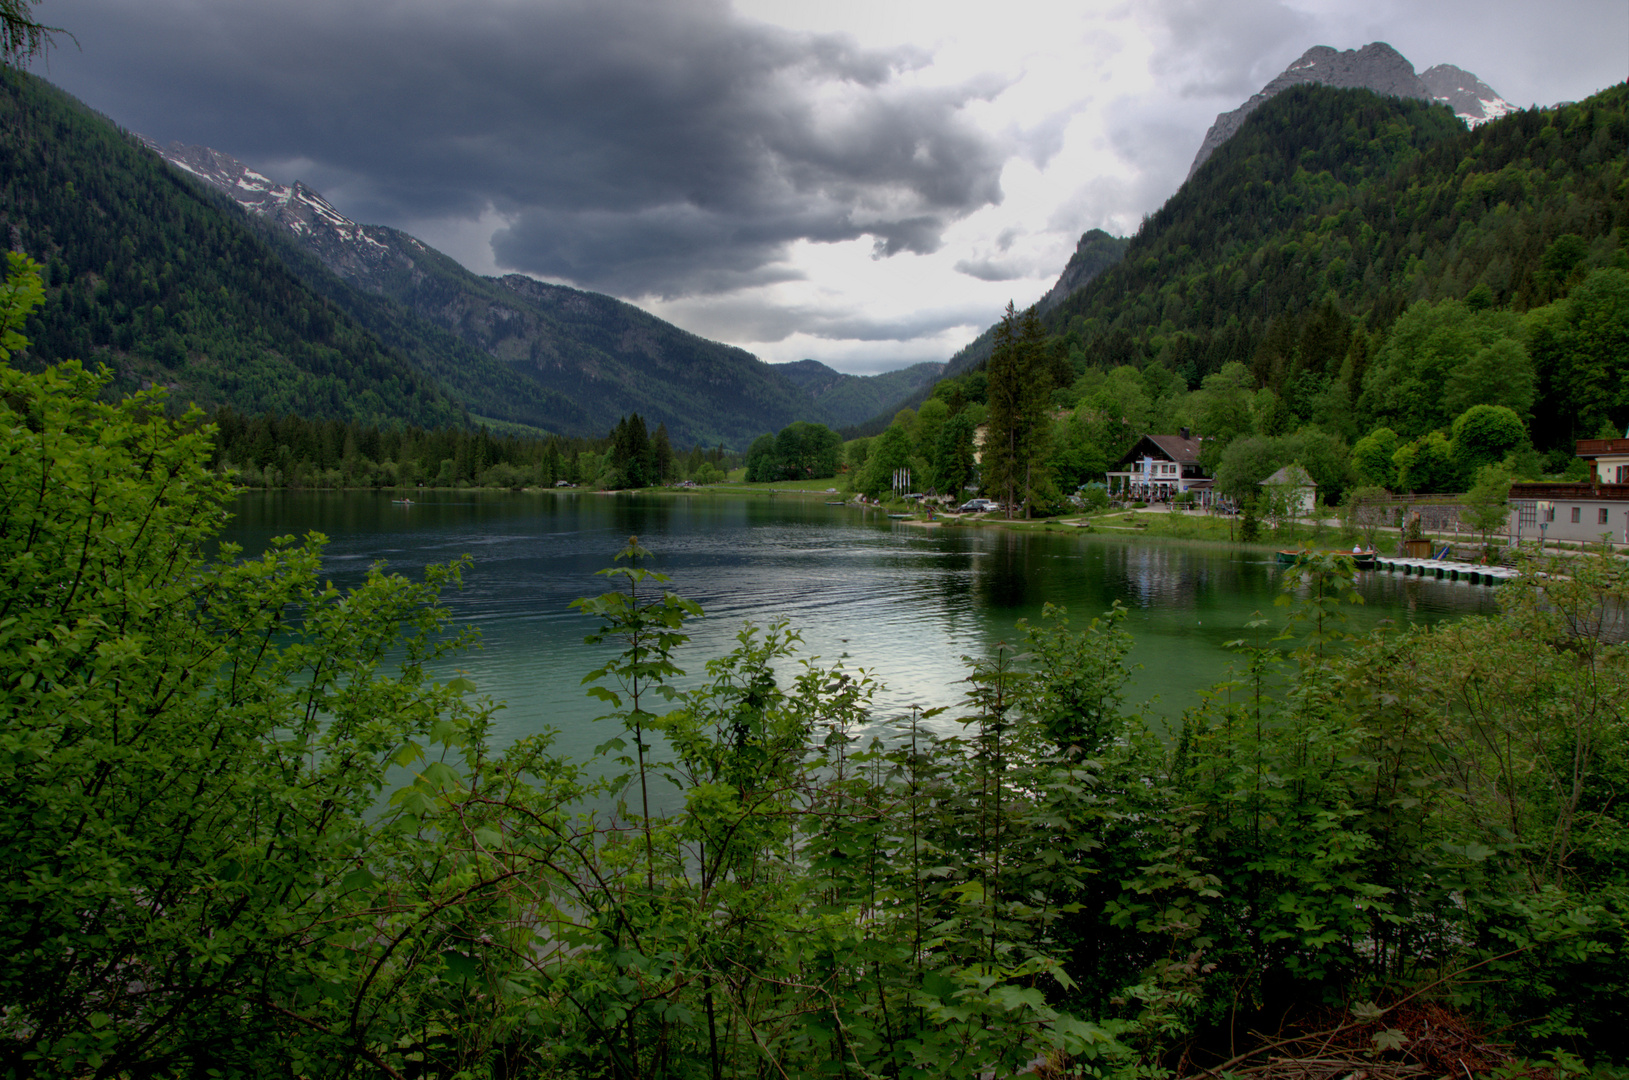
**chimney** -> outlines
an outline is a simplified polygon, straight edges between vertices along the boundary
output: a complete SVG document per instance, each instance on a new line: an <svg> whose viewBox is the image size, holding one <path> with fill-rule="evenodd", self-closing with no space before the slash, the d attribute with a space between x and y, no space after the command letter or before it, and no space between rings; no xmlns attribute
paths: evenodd
<svg viewBox="0 0 1629 1080"><path fill-rule="evenodd" d="M1190 429L1187 427L1180 427L1180 437L1184 440L1188 440L1191 438L1190 433Z"/></svg>

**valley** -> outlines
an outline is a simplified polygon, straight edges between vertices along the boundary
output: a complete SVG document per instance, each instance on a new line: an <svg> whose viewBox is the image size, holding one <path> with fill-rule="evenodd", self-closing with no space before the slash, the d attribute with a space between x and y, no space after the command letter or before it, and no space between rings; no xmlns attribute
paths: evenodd
<svg viewBox="0 0 1629 1080"><path fill-rule="evenodd" d="M1629 1066L1629 815L1629 484L1629 83L1526 109L1449 62L1420 70L1392 45L1313 46L1264 84L1310 30L1347 42L1353 24L1297 9L1004 13L1005 26L944 7L895 46L880 14L717 5L312 6L124 9L90 0L76 87L192 141L148 140L24 68L61 37L26 2L0 4L0 216L11 241L0 304L0 1064L5 1077L755 1080L1042 1076L1062 1080L1617 1080ZM498 273L478 273L407 231L367 220L484 230ZM1442 35L1503 88L1505 76L1486 34ZM1543 24L1514 6L1475 17L1522 21L1522 53L1546 56ZM1369 570L1398 546L1408 573ZM978 495L982 528L950 509Z"/></svg>

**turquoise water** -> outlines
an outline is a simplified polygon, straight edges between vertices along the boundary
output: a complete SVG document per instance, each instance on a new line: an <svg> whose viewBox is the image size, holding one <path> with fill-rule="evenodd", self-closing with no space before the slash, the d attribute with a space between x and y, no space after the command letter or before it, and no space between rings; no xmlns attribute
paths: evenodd
<svg viewBox="0 0 1629 1080"><path fill-rule="evenodd" d="M1017 642L1016 621L1038 619L1044 602L1065 606L1076 623L1123 602L1135 643L1129 700L1150 702L1155 717L1176 717L1235 662L1223 643L1249 634L1245 624L1261 616L1282 624L1285 610L1273 607L1283 574L1269 552L1211 543L1130 539L1065 531L1020 533L996 528L922 528L816 499L653 494L541 493L429 493L409 507L371 493L272 492L243 495L225 537L255 552L273 536L320 531L329 537L325 571L340 585L356 583L375 560L407 574L467 553L475 559L460 591L445 598L457 622L480 627L484 647L457 662L488 696L506 702L494 733L500 744L548 725L561 730L560 749L580 758L613 733L592 721L605 707L584 696L580 680L609 650L582 644L595 623L567 606L575 598L605 591L606 580L595 576L633 534L654 554L650 566L672 577L671 588L703 605L679 663L696 676L706 660L730 649L743 621L787 620L802 633L807 653L869 668L888 686L877 702L884 719L919 705L955 705L962 695L963 655L987 655L1000 640ZM1386 619L1419 623L1494 610L1493 588L1366 573L1359 584L1367 604L1353 611L1352 628L1364 629Z"/></svg>

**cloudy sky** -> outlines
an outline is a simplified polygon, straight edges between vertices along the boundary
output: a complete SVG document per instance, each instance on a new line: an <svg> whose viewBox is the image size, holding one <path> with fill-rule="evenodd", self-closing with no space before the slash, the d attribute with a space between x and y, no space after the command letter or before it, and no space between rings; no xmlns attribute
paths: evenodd
<svg viewBox="0 0 1629 1080"><path fill-rule="evenodd" d="M1096 226L1124 236L1177 189L1214 115L1237 106L1313 44L1347 49L1383 39L1416 65L1458 64L1519 106L1581 98L1629 76L1629 5L1622 0L1028 0L975 4L949 0L72 0L41 0L35 15L76 35L34 69L125 126L157 140L204 144L241 158L281 182L306 181L353 219L403 228L484 273L515 271L624 297L694 332L739 345L772 362L811 357L860 374L949 357L1015 300L1022 308L1050 288L1082 232Z"/></svg>

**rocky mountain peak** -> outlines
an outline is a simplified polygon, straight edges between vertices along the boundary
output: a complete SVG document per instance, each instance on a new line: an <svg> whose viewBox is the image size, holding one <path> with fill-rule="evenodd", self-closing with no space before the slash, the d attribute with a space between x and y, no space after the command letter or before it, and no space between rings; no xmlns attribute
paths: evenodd
<svg viewBox="0 0 1629 1080"><path fill-rule="evenodd" d="M1206 135L1188 174L1190 178L1210 155L1237 131L1247 117L1264 102L1291 86L1310 82L1338 88L1366 89L1387 95L1448 103L1470 126L1510 112L1513 107L1477 77L1451 65L1437 65L1423 76L1416 73L1411 63L1386 42L1373 42L1359 49L1340 51L1328 46L1314 46L1236 110L1220 114Z"/></svg>
<svg viewBox="0 0 1629 1080"><path fill-rule="evenodd" d="M1055 284L1036 304L1038 313L1044 313L1054 308L1070 295L1087 284L1107 268L1120 260L1129 241L1125 238L1115 237L1100 229L1092 229L1083 234L1077 244L1077 248Z"/></svg>
<svg viewBox="0 0 1629 1080"><path fill-rule="evenodd" d="M144 137L143 142L173 166L222 191L249 212L269 219L296 235L331 271L354 283L377 292L373 276L390 270L411 269L414 261L390 230L361 225L345 216L317 192L298 180L292 185L279 184L231 156L211 148L175 142L162 146Z"/></svg>

